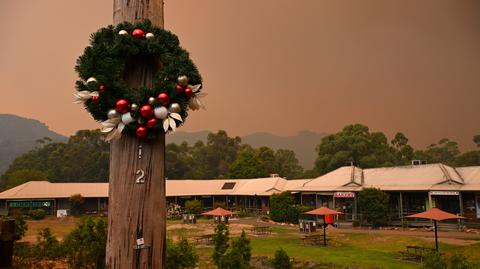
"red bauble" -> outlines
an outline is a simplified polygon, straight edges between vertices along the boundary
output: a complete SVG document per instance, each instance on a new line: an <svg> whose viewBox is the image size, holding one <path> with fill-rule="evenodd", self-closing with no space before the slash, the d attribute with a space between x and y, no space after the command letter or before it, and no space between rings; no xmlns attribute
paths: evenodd
<svg viewBox="0 0 480 269"><path fill-rule="evenodd" d="M136 29L132 32L132 36L136 38L144 38L145 36L145 34L143 30L139 29Z"/></svg>
<svg viewBox="0 0 480 269"><path fill-rule="evenodd" d="M91 99L93 103L99 103L99 96L92 96Z"/></svg>
<svg viewBox="0 0 480 269"><path fill-rule="evenodd" d="M143 126L139 126L138 128L137 126L136 133L137 137L138 137L142 139L147 138L148 134L148 130L147 128Z"/></svg>
<svg viewBox="0 0 480 269"><path fill-rule="evenodd" d="M152 118L148 120L146 124L147 127L151 129L155 128L157 123L157 119L156 118Z"/></svg>
<svg viewBox="0 0 480 269"><path fill-rule="evenodd" d="M151 118L153 115L153 108L149 105L143 105L140 109L140 111L139 111L142 117L147 118Z"/></svg>
<svg viewBox="0 0 480 269"><path fill-rule="evenodd" d="M161 105L165 105L164 106L169 104L170 103L170 99L167 93L160 93L158 96L159 102L160 100Z"/></svg>
<svg viewBox="0 0 480 269"><path fill-rule="evenodd" d="M115 110L121 113L125 113L129 111L129 106L128 102L124 99L121 99L117 101Z"/></svg>
<svg viewBox="0 0 480 269"><path fill-rule="evenodd" d="M184 92L185 96L190 97L194 96L193 95L193 92L191 88L186 88Z"/></svg>
<svg viewBox="0 0 480 269"><path fill-rule="evenodd" d="M104 85L100 85L98 89L100 91L98 92L103 92L105 90L105 86Z"/></svg>
<svg viewBox="0 0 480 269"><path fill-rule="evenodd" d="M176 88L176 93L178 94L182 94L184 90L183 86L179 85L177 85Z"/></svg>

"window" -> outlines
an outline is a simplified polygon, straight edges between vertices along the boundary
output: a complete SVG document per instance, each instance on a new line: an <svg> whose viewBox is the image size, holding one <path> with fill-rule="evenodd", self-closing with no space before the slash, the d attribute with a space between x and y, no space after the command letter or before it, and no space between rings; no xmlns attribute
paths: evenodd
<svg viewBox="0 0 480 269"><path fill-rule="evenodd" d="M229 190L233 189L236 183L234 182L228 182L224 183L224 184L221 189L224 190Z"/></svg>

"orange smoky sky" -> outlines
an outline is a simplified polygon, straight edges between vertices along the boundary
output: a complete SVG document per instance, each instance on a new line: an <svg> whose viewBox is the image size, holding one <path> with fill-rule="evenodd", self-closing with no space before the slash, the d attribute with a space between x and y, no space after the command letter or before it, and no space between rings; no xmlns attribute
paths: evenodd
<svg viewBox="0 0 480 269"><path fill-rule="evenodd" d="M217 0L165 0L165 27L179 35L182 46L189 50L204 78L204 90L209 93L206 99L207 111L192 113L182 131L216 130L225 129L232 135L244 135L259 131L265 131L280 135L291 135L301 130L332 133L351 123L362 123L391 137L398 131L403 131L415 146L422 147L445 137L458 141L465 148L473 148L472 136L480 132L480 1L472 0L415 0L393 1L382 0L358 1L283 0L243 1ZM112 1L85 0L79 1L53 0L36 1L0 0L0 113L15 114L44 121L51 129L69 136L79 129L100 127L87 112L73 102L74 83L77 77L73 70L76 59L88 43L89 35L101 27L112 23Z"/></svg>

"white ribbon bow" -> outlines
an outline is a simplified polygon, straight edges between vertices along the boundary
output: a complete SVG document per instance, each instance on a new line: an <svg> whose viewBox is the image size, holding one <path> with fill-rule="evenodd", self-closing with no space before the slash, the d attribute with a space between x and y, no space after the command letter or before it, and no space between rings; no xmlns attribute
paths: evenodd
<svg viewBox="0 0 480 269"><path fill-rule="evenodd" d="M207 110L206 109L205 105L201 102L200 98L202 98L206 96L208 94L204 92L200 92L201 86L201 84L196 84L198 85L189 85L189 88L191 88L193 93L193 95L189 101L189 108L195 111L195 110L199 110L201 108L205 110Z"/></svg>
<svg viewBox="0 0 480 269"><path fill-rule="evenodd" d="M81 92L74 93L75 99L74 103L78 104L82 104L86 102L88 100L95 96L98 97L99 95L100 94L96 91L92 92L88 91L79 91Z"/></svg>
<svg viewBox="0 0 480 269"><path fill-rule="evenodd" d="M174 133L175 131L177 126L175 120L177 120L181 122L183 122L182 118L181 118L180 114L176 113L169 113L168 117L163 120L163 126L165 133L167 133L170 127Z"/></svg>
<svg viewBox="0 0 480 269"><path fill-rule="evenodd" d="M113 119L109 119L105 121L101 122L102 128L101 127L101 132L105 133L109 133L108 134L105 140L108 141L122 137L121 136L121 134L125 126L125 125L121 120L121 118L115 118Z"/></svg>

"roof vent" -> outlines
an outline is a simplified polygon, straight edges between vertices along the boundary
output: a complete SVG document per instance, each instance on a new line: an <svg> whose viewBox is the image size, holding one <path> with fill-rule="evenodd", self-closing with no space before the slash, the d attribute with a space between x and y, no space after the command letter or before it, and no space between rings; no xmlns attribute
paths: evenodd
<svg viewBox="0 0 480 269"><path fill-rule="evenodd" d="M270 173L270 177L272 178L275 178L280 177L279 174L272 173L271 175Z"/></svg>
<svg viewBox="0 0 480 269"><path fill-rule="evenodd" d="M411 163L413 166L418 165L425 165L427 164L427 160L412 160Z"/></svg>

